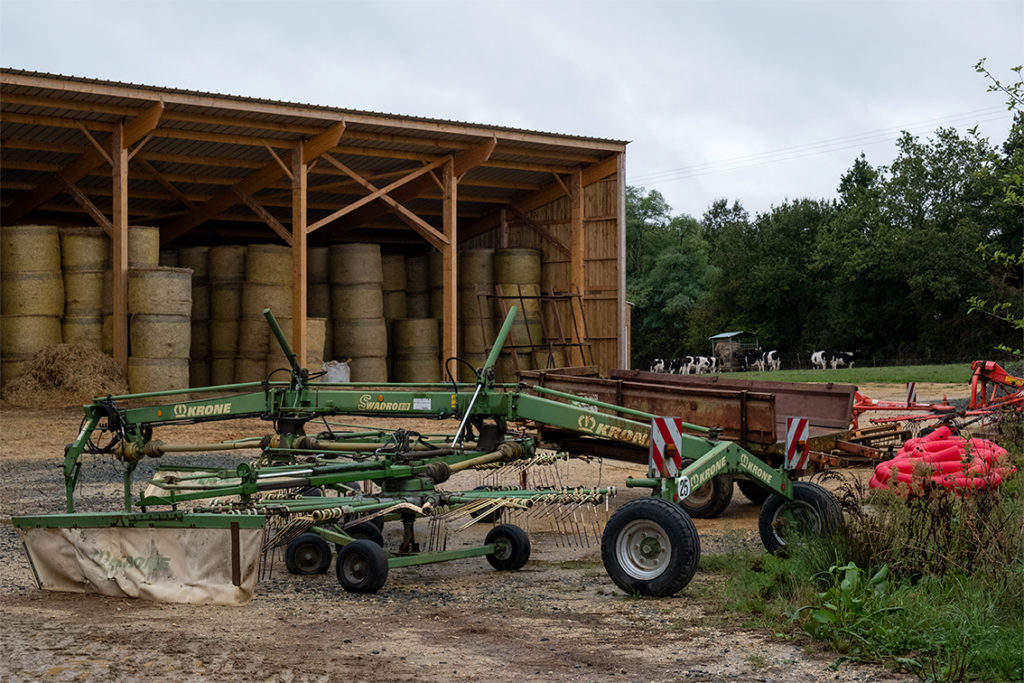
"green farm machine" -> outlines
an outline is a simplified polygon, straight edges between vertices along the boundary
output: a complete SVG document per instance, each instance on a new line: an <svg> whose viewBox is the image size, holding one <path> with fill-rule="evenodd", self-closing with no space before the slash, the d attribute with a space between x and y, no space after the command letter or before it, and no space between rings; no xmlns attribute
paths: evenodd
<svg viewBox="0 0 1024 683"><path fill-rule="evenodd" d="M765 547L774 551L798 533L828 532L841 522L838 501L818 485L797 481L795 471L771 467L732 441L720 440L716 430L546 388L495 384L493 368L517 312L512 308L475 383L358 385L322 383L299 365L270 310L263 313L292 366L287 380L101 398L86 406L81 432L66 448L63 466L66 512L13 518L40 588L148 598L161 601L242 604L250 599L269 550L284 547L285 566L294 574L326 573L335 557L336 578L347 592L376 592L384 586L391 569L482 556L497 570L522 568L530 556L530 540L522 528L505 522L493 526L482 544L447 549L446 534L474 523L494 523L505 509L527 513L607 505L614 487L573 488L562 485L486 486L453 492L441 486L454 474L467 469L528 468L564 455L615 457L615 451L649 454L649 476L625 480L626 487L648 487L653 495L634 499L614 511L601 534L601 556L611 580L628 593L658 596L675 594L690 582L699 562L700 542L695 526L678 502L716 475L743 475L771 492L761 510L759 527ZM112 456L123 468L123 509L115 512L77 511L74 497L84 457ZM270 434L214 443L166 443L154 437L162 428L222 420L261 420L273 426ZM133 476L142 460L176 454L218 453L257 448L258 457L226 467L161 465L143 490L135 491ZM326 418L343 415L449 420L456 431L440 436L401 429L331 425ZM401 542L394 552L385 551L381 529L385 521L401 523ZM563 442L540 440L547 433L567 436ZM417 534L416 522L427 522L430 532Z"/></svg>

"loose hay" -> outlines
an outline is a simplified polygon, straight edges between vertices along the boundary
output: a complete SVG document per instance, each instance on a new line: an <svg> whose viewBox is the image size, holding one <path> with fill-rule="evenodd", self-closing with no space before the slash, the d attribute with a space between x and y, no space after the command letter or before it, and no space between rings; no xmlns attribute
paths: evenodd
<svg viewBox="0 0 1024 683"><path fill-rule="evenodd" d="M93 397L108 394L124 394L128 391L124 373L116 361L100 351L70 344L57 344L44 347L25 365L21 375L13 379L4 387L2 398L13 406L46 408L72 406L90 402Z"/></svg>

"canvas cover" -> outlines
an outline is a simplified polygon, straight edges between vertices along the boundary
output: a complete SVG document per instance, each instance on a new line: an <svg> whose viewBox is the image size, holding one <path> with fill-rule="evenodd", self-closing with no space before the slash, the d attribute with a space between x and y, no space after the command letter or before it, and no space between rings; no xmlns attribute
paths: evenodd
<svg viewBox="0 0 1024 683"><path fill-rule="evenodd" d="M253 598L264 530L258 528L229 529L102 527L98 528L31 528L19 530L38 587L45 590L92 593L109 596L142 598L161 602L228 605L243 605Z"/></svg>

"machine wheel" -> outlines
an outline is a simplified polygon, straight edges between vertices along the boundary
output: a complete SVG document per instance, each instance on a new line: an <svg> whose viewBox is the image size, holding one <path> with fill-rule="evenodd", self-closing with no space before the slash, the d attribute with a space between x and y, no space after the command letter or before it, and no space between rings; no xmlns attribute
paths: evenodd
<svg viewBox="0 0 1024 683"><path fill-rule="evenodd" d="M707 483L692 491L688 497L679 503L691 518L717 518L728 506L733 496L733 478L727 475L719 475L714 477ZM685 460L681 463L684 468L691 464L693 460Z"/></svg>
<svg viewBox="0 0 1024 683"><path fill-rule="evenodd" d="M689 583L696 572L700 556L699 536L691 519L680 506L660 498L642 498L627 503L612 515L602 536L601 553L605 569L614 583L625 592L638 595L663 597L675 594Z"/></svg>
<svg viewBox="0 0 1024 683"><path fill-rule="evenodd" d="M330 565L332 557L330 546L323 538L313 533L305 533L288 544L285 555L285 563L288 570L291 574L306 575L321 574L326 572Z"/></svg>
<svg viewBox="0 0 1024 683"><path fill-rule="evenodd" d="M747 499L756 504L761 505L768 497L772 493L767 489L755 482L750 480L737 478L735 481L740 491Z"/></svg>
<svg viewBox="0 0 1024 683"><path fill-rule="evenodd" d="M496 544L494 552L486 556L487 561L497 570L517 570L524 566L530 557L531 546L528 536L524 530L517 526L510 524L501 524L490 530L485 539L485 544Z"/></svg>
<svg viewBox="0 0 1024 683"><path fill-rule="evenodd" d="M788 501L775 494L769 495L761 509L758 522L760 538L768 552L776 552L801 535L813 534L824 535L834 532L842 523L842 511L836 498L820 485L807 482L793 482L794 500Z"/></svg>
<svg viewBox="0 0 1024 683"><path fill-rule="evenodd" d="M374 521L367 521L354 525L344 531L357 540L367 540L383 547L384 541L382 531Z"/></svg>
<svg viewBox="0 0 1024 683"><path fill-rule="evenodd" d="M380 546L368 540L361 539L344 546L339 552L336 564L336 576L341 585L347 592L374 593L380 590L386 582L389 568L386 553Z"/></svg>

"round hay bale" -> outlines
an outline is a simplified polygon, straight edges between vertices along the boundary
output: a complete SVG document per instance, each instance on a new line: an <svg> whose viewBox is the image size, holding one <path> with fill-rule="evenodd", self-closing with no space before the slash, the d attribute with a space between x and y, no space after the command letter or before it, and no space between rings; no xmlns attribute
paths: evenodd
<svg viewBox="0 0 1024 683"><path fill-rule="evenodd" d="M516 284L539 284L541 280L541 252L535 249L509 248L496 250L494 257L494 281L499 283Z"/></svg>
<svg viewBox="0 0 1024 683"><path fill-rule="evenodd" d="M393 380L399 382L440 382L439 339L437 319L432 318L424 319L400 319L392 322Z"/></svg>
<svg viewBox="0 0 1024 683"><path fill-rule="evenodd" d="M380 248L379 244L349 243L340 243L329 245L329 280L331 284L341 285L364 284L378 284L378 289L383 280Z"/></svg>
<svg viewBox="0 0 1024 683"><path fill-rule="evenodd" d="M270 336L270 328L265 318L261 316L257 317L244 317L239 320L237 349L239 354L251 358L265 358L268 352Z"/></svg>
<svg viewBox="0 0 1024 683"><path fill-rule="evenodd" d="M151 358L129 357L128 362L128 383L131 393L143 393L174 390L188 388L189 378L189 362L187 358Z"/></svg>
<svg viewBox="0 0 1024 683"><path fill-rule="evenodd" d="M226 283L219 283L210 289L210 319L236 322L242 311L242 294L243 284L238 282Z"/></svg>
<svg viewBox="0 0 1024 683"><path fill-rule="evenodd" d="M0 307L6 315L62 315L64 308L65 287L61 272L57 270L52 272L4 272L0 280Z"/></svg>
<svg viewBox="0 0 1024 683"><path fill-rule="evenodd" d="M387 291L383 292L383 316L386 320L391 321L407 317L407 296L405 290Z"/></svg>
<svg viewBox="0 0 1024 683"><path fill-rule="evenodd" d="M485 363L487 358L487 354L482 352L463 352L459 356L472 365L473 369L477 369L482 368ZM475 372L462 363L458 363L459 371L459 381L464 382L476 382L476 377Z"/></svg>
<svg viewBox="0 0 1024 683"><path fill-rule="evenodd" d="M535 349L533 355L534 366L539 370L567 367L565 348L551 347L540 349Z"/></svg>
<svg viewBox="0 0 1024 683"><path fill-rule="evenodd" d="M160 231L158 227L146 226L128 226L128 268L154 268L159 267L160 237Z"/></svg>
<svg viewBox="0 0 1024 683"><path fill-rule="evenodd" d="M418 318L431 317L431 302L430 293L426 290L418 292L406 291L406 311L407 317L413 317Z"/></svg>
<svg viewBox="0 0 1024 683"><path fill-rule="evenodd" d="M188 358L191 344L191 325L189 315L133 314L130 320L130 338L131 354L136 357L145 358Z"/></svg>
<svg viewBox="0 0 1024 683"><path fill-rule="evenodd" d="M192 388L209 386L211 383L211 368L210 361L205 359L201 360L189 359L189 386Z"/></svg>
<svg viewBox="0 0 1024 683"><path fill-rule="evenodd" d="M262 355L257 357L247 356L240 356L235 359L234 382L238 383L263 381L266 377L266 356Z"/></svg>
<svg viewBox="0 0 1024 683"><path fill-rule="evenodd" d="M494 258L495 250L486 248L464 250L458 253L458 286L471 289L478 284L485 285L494 283Z"/></svg>
<svg viewBox="0 0 1024 683"><path fill-rule="evenodd" d="M61 268L61 258L59 232L57 226L31 225L19 225L17 226L3 226L0 230L0 272L4 273L59 272Z"/></svg>
<svg viewBox="0 0 1024 683"><path fill-rule="evenodd" d="M329 251L328 247L315 247L307 249L307 284L324 284L329 283Z"/></svg>
<svg viewBox="0 0 1024 683"><path fill-rule="evenodd" d="M385 254L381 256L382 262L382 288L384 292L404 291L406 288L406 260L404 256L400 254Z"/></svg>
<svg viewBox="0 0 1024 683"><path fill-rule="evenodd" d="M161 267L180 267L180 254L178 249L161 249L159 253L159 258L158 265Z"/></svg>
<svg viewBox="0 0 1024 683"><path fill-rule="evenodd" d="M210 337L211 329L209 321L203 320L197 321L193 319L190 325L190 337L191 341L190 346L189 356L191 360L198 360L207 358L210 354Z"/></svg>
<svg viewBox="0 0 1024 683"><path fill-rule="evenodd" d="M290 285L279 283L264 283L247 281L242 285L241 298L241 313L243 317L250 317L257 316L267 324L262 315L264 309L269 308L276 317L291 317L292 311L292 290Z"/></svg>
<svg viewBox="0 0 1024 683"><path fill-rule="evenodd" d="M429 259L427 255L421 256L406 257L406 287L407 293L413 293L428 292L429 288Z"/></svg>
<svg viewBox="0 0 1024 683"><path fill-rule="evenodd" d="M306 366L312 371L318 370L322 364L325 357L324 351L326 342L327 325L328 321L326 318L315 318L311 317L307 319L307 333Z"/></svg>
<svg viewBox="0 0 1024 683"><path fill-rule="evenodd" d="M541 294L540 285L534 284L502 283L501 288L504 306L508 309L514 305L519 309L518 317L524 317L528 320L535 321L541 320ZM504 315L496 301L495 318L503 319Z"/></svg>
<svg viewBox="0 0 1024 683"><path fill-rule="evenodd" d="M387 382L387 365L386 358L382 357L355 357L348 361L351 374L351 381L364 383L373 382Z"/></svg>
<svg viewBox="0 0 1024 683"><path fill-rule="evenodd" d="M109 267L111 250L111 240L102 229L97 227L67 227L59 229L60 236L62 268L64 272L84 270L89 271L102 271Z"/></svg>
<svg viewBox="0 0 1024 683"><path fill-rule="evenodd" d="M153 267L132 269L128 273L128 311L133 314L191 315L192 301L191 270L186 268L167 268Z"/></svg>
<svg viewBox="0 0 1024 683"><path fill-rule="evenodd" d="M341 286L334 286L331 293L332 313L332 319L365 319L382 318L384 313L383 302L383 294L380 283L364 283Z"/></svg>
<svg viewBox="0 0 1024 683"><path fill-rule="evenodd" d="M428 277L430 297L430 317L441 319L444 313L444 283L443 256L440 252L432 251L428 255Z"/></svg>
<svg viewBox="0 0 1024 683"><path fill-rule="evenodd" d="M505 352L500 355L496 367L496 373L499 382L506 383L516 383L519 379L519 371L532 369L532 358L531 353L517 352L518 364L518 372L515 361L510 353Z"/></svg>
<svg viewBox="0 0 1024 683"><path fill-rule="evenodd" d="M333 320L335 354L340 358L355 357L386 357L387 349L387 327L383 318L367 319Z"/></svg>
<svg viewBox="0 0 1024 683"><path fill-rule="evenodd" d="M89 270L64 270L64 316L98 316L103 314L103 308L104 279L106 270Z"/></svg>
<svg viewBox="0 0 1024 683"><path fill-rule="evenodd" d="M307 286L307 315L311 317L329 317L331 313L331 285L327 283L312 283Z"/></svg>
<svg viewBox="0 0 1024 683"><path fill-rule="evenodd" d="M99 315L92 316L68 316L63 319L61 326L63 343L102 351L103 331L103 317Z"/></svg>
<svg viewBox="0 0 1024 683"><path fill-rule="evenodd" d="M290 288L292 284L292 251L290 247L270 244L258 244L248 246L245 261L245 281L249 283L256 283L286 286Z"/></svg>
<svg viewBox="0 0 1024 683"><path fill-rule="evenodd" d="M239 283L245 279L246 268L247 248L243 245L222 245L209 248L209 279L211 283Z"/></svg>
<svg viewBox="0 0 1024 683"><path fill-rule="evenodd" d="M460 327L461 351L467 353L482 353L488 350L494 338L495 331L492 319L481 319L460 319Z"/></svg>
<svg viewBox="0 0 1024 683"><path fill-rule="evenodd" d="M234 383L235 371L235 358L233 353L233 354L221 356L213 355L210 360L210 375L209 384L217 386L230 384Z"/></svg>
<svg viewBox="0 0 1024 683"><path fill-rule="evenodd" d="M102 318L102 326L101 349L105 354L112 355L113 353L113 314L105 314Z"/></svg>
<svg viewBox="0 0 1024 683"><path fill-rule="evenodd" d="M209 347L211 355L232 355L238 347L240 323L238 319L226 320L214 319L208 322L209 332Z"/></svg>
<svg viewBox="0 0 1024 683"><path fill-rule="evenodd" d="M0 357L0 386L6 387L10 381L20 377L23 373L25 368L31 361L34 355L29 353L23 354L5 354Z"/></svg>
<svg viewBox="0 0 1024 683"><path fill-rule="evenodd" d="M5 313L0 319L0 354L14 356L28 354L33 354L45 347L62 343L61 319L56 316L34 315L9 315Z"/></svg>
<svg viewBox="0 0 1024 683"><path fill-rule="evenodd" d="M208 279L210 271L210 265L209 261L211 248L204 246L199 246L195 247L187 247L180 250L179 255L179 267L193 270L193 281L206 282Z"/></svg>
<svg viewBox="0 0 1024 683"><path fill-rule="evenodd" d="M211 289L209 285L205 284L197 284L193 281L192 292L191 316L194 320L201 321L208 321L211 317Z"/></svg>

